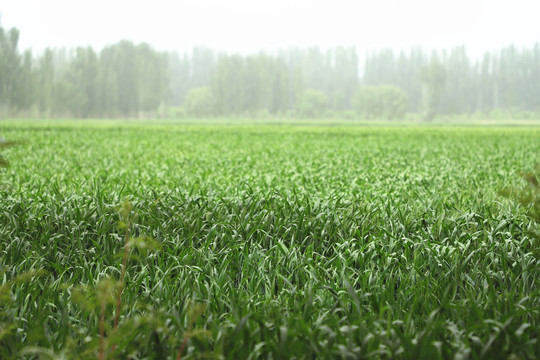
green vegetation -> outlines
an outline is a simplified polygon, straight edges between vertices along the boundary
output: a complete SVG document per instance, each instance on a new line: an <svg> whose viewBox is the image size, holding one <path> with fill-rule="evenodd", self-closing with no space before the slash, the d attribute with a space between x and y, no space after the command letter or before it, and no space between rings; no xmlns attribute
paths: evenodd
<svg viewBox="0 0 540 360"><path fill-rule="evenodd" d="M501 193L518 201L528 212L530 219L534 222L535 226L527 234L533 238L535 245L534 251L537 258L540 258L540 234L539 230L540 222L540 165L537 165L535 171L527 172L522 175L526 182L526 186L519 188L507 188Z"/></svg>
<svg viewBox="0 0 540 360"><path fill-rule="evenodd" d="M202 117L206 116L206 117L214 115L215 109L215 100L212 91L207 87L196 88L190 89L186 97L184 104L186 110L191 116Z"/></svg>
<svg viewBox="0 0 540 360"><path fill-rule="evenodd" d="M430 121L438 114L449 116L479 114L485 119L491 113L508 119L538 116L540 110L540 43L530 48L520 49L513 45L472 60L463 47L431 52L416 48L398 53L391 50L382 50L363 55L353 47L340 47L324 50L317 48L290 48L271 53L262 52L244 55L220 53L200 46L185 54L162 52L148 45L122 41L98 51L86 46L75 49L47 49L37 56L28 50L21 53L18 49L19 31L0 29L0 117L153 118L169 113L177 117L226 116L269 117L281 118L285 115L311 117L327 116L331 111L334 116L351 117L356 110L358 116L370 116L384 118L400 117L403 112L418 114ZM406 95L399 95L397 109L373 111L373 103L382 104L388 102L387 92L365 90L389 85ZM313 90L325 98L324 114L312 110ZM371 93L365 109L358 106L363 103L355 97L358 89ZM166 110L183 106L183 111Z"/></svg>
<svg viewBox="0 0 540 360"><path fill-rule="evenodd" d="M328 107L328 101L327 97L323 92L311 89L309 89L302 95L301 106L300 110L302 115L311 118L319 117L324 116Z"/></svg>
<svg viewBox="0 0 540 360"><path fill-rule="evenodd" d="M540 265L534 253L530 210L498 195L503 188L523 186L519 170L533 169L538 160L540 132L537 128L478 128L314 126L187 125L167 126L74 121L56 124L1 122L0 131L7 139L27 139L27 144L3 150L12 162L2 173L0 219L0 357L5 358L194 358L325 358L482 359L515 358L534 359L540 351L539 335L540 321Z"/></svg>
<svg viewBox="0 0 540 360"><path fill-rule="evenodd" d="M9 141L2 138L0 138L0 150L4 150L5 149L14 146L19 145L22 143L19 141ZM9 162L0 152L0 168L4 168L9 166Z"/></svg>
<svg viewBox="0 0 540 360"><path fill-rule="evenodd" d="M407 94L402 90L394 86L364 86L366 87L359 88L353 99L353 105L357 113L361 118L368 119L382 119L391 120L403 118L406 112L408 104Z"/></svg>
<svg viewBox="0 0 540 360"><path fill-rule="evenodd" d="M440 106L441 97L444 91L444 87L446 79L446 71L443 65L442 65L435 59L433 59L429 65L423 67L420 72L421 80L423 85L422 108L424 119L428 121L432 121L438 113Z"/></svg>

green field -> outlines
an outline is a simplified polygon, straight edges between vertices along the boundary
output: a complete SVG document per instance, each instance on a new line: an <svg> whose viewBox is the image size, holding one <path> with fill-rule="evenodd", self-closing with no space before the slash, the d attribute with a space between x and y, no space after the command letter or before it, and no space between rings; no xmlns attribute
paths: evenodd
<svg viewBox="0 0 540 360"><path fill-rule="evenodd" d="M142 359L215 357L229 359L352 358L456 359L535 358L540 354L540 266L527 231L533 228L525 209L498 193L505 188L524 185L519 172L533 169L540 160L540 128L534 126L506 127L393 125L387 126L336 124L287 126L282 124L156 124L79 121L55 123L0 121L0 135L8 139L25 139L27 143L2 151L12 166L1 171L0 244L1 283L0 292L0 358L40 357ZM114 324L118 285L105 279L120 279L126 231L119 227L119 206L128 199L137 215L129 229L130 248L118 328ZM134 246L137 236L155 239L138 241L155 249Z"/></svg>

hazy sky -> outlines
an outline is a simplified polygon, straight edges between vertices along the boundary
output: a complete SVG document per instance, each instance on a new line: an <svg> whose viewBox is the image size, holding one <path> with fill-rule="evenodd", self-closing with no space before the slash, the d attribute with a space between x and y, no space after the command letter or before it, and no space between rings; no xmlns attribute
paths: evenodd
<svg viewBox="0 0 540 360"><path fill-rule="evenodd" d="M174 1L156 0L150 1L104 0L83 1L75 0L0 0L1 23L4 28L17 27L21 32L20 49L31 47L38 51L48 46L55 47L89 45L99 48L123 39L149 43L160 50L188 50L196 44L233 52L252 52L257 50L316 45L326 48L338 45L355 45L360 50L388 47L400 48L420 45L429 48L447 48L464 44L473 55L514 43L520 46L529 46L540 41L540 0L443 0L335 0L329 1L307 0L277 0L267 1L245 0L180 0Z"/></svg>

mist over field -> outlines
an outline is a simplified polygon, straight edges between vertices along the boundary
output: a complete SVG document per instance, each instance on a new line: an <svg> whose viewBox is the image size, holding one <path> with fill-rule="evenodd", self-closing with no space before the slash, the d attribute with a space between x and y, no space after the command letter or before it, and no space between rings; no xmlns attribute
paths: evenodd
<svg viewBox="0 0 540 360"><path fill-rule="evenodd" d="M540 88L540 4L527 0L503 1L299 1L205 0L194 2L67 1L7 0L0 3L0 359L537 359L540 353Z"/></svg>

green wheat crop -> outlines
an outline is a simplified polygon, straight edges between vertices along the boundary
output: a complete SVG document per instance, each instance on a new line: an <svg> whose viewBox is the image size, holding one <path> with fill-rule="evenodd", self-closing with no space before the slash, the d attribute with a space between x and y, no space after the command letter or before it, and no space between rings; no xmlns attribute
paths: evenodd
<svg viewBox="0 0 540 360"><path fill-rule="evenodd" d="M381 358L424 359L535 359L540 353L540 265L530 233L536 230L526 208L497 194L505 188L523 186L520 171L532 170L540 160L540 130L533 128L358 127L342 126L157 125L65 122L59 125L1 122L0 134L6 138L27 140L25 144L5 150L12 166L1 170L0 207L0 321L0 358L93 358L144 359L209 357L226 359ZM137 217L123 223L117 207L128 199Z"/></svg>

